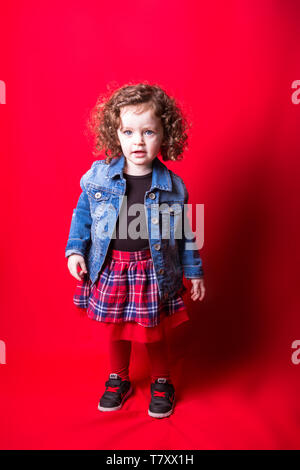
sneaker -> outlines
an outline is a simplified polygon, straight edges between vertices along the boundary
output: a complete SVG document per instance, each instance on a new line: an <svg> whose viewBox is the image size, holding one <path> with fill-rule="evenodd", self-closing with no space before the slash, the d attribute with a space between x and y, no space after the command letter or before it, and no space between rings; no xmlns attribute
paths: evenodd
<svg viewBox="0 0 300 470"><path fill-rule="evenodd" d="M125 400L130 396L133 391L130 381L124 380L117 374L111 373L109 376L109 380L105 382L106 389L99 402L98 407L99 411L112 411L119 410L122 406Z"/></svg>
<svg viewBox="0 0 300 470"><path fill-rule="evenodd" d="M163 418L168 416L172 414L174 406L175 400L175 390L173 384L167 382L167 378L159 378L153 383L151 383L151 400L148 411L148 415L152 417L159 418Z"/></svg>

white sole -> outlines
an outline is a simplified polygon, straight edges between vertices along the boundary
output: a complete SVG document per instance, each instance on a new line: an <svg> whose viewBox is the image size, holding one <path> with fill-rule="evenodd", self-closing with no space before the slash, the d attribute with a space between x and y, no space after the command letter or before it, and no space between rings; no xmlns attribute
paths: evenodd
<svg viewBox="0 0 300 470"><path fill-rule="evenodd" d="M173 411L175 402L175 397L172 404L172 409L165 413L157 413L151 412L148 408L148 415L155 418L162 418L167 417L171 415Z"/></svg>
<svg viewBox="0 0 300 470"><path fill-rule="evenodd" d="M132 385L126 394L123 398L121 404L115 407L106 407L100 406L100 402L98 405L98 410L101 411L105 411L103 412L110 411L115 411L121 409L126 399L132 394L133 390Z"/></svg>

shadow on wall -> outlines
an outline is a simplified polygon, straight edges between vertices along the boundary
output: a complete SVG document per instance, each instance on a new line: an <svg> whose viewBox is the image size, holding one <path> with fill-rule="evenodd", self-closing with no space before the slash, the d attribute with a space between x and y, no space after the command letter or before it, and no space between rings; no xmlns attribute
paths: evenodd
<svg viewBox="0 0 300 470"><path fill-rule="evenodd" d="M181 368L179 383L186 382L184 378L192 375L194 380L207 384L218 380L257 355L261 355L267 344L263 340L267 334L269 321L264 302L265 280L267 276L266 255L271 238L271 216L269 211L271 203L269 185L272 185L266 163L268 159L264 151L263 158L255 157L251 168L245 166L237 176L225 178L217 196L214 191L214 201L205 200L205 242L201 253L205 274L206 295L203 301L193 302L190 298L191 282L184 280L188 290L184 297L191 321L179 327L172 335L170 349L174 362L184 358L184 364ZM217 207L212 206L217 200Z"/></svg>

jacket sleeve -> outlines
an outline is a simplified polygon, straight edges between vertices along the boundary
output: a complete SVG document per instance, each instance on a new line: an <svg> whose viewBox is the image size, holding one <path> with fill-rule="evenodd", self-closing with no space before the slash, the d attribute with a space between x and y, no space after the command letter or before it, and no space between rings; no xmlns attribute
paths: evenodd
<svg viewBox="0 0 300 470"><path fill-rule="evenodd" d="M202 260L200 256L199 250L196 244L196 236L192 231L191 226L189 220L187 216L187 208L188 207L184 206L183 214L182 229L182 239L179 239L179 250L180 258L183 269L184 275L186 279L192 279L204 277L204 273L202 264ZM184 205L188 204L189 195L185 185L183 182L184 188Z"/></svg>
<svg viewBox="0 0 300 470"><path fill-rule="evenodd" d="M92 169L91 169L82 176L80 182L80 186L82 190L75 209L73 211L67 244L65 250L65 258L73 254L79 254L83 256L87 255L91 240L91 227L92 221L88 196L86 190L86 183Z"/></svg>

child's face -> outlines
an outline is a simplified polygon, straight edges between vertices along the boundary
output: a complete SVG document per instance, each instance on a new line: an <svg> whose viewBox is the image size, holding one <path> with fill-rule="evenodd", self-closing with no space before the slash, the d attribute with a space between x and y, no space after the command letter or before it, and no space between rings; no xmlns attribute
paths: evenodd
<svg viewBox="0 0 300 470"><path fill-rule="evenodd" d="M139 172L152 167L152 162L159 152L163 138L163 129L161 119L156 116L152 108L148 108L142 112L135 106L124 106L120 112L120 125L117 131L122 151L126 159L124 169ZM137 153L138 150L144 153Z"/></svg>

